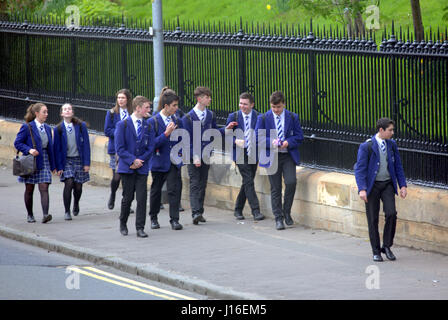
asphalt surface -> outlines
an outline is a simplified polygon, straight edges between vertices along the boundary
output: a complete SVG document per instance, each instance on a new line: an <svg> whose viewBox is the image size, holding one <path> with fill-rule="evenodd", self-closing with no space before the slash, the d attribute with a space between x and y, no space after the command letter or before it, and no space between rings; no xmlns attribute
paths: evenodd
<svg viewBox="0 0 448 320"><path fill-rule="evenodd" d="M83 260L74 258L5 238L0 237L0 300L131 300L178 300L205 299L206 297L165 285L139 277L127 274L108 267L93 265Z"/></svg>
<svg viewBox="0 0 448 320"><path fill-rule="evenodd" d="M48 224L40 223L42 215L38 191L35 191L34 208L37 223L30 224L26 222L26 213L23 201L24 186L16 181L9 168L0 168L0 235L97 264L111 267L216 299L364 299L383 300L406 299L448 299L448 256L404 247L393 246L397 261L372 262L369 240L337 233L311 229L296 224L281 231L275 230L272 218L257 222L249 217L241 222L234 219L233 212L217 208L207 207L204 215L207 220L205 224L193 225L187 200L182 203L187 210L181 214L180 222L184 225L184 230L174 231L169 227L168 209L162 210L159 217L161 229L151 231L148 217L146 231L150 236L145 239L137 238L135 232L135 217L131 216L128 223L129 235L124 238L119 231L119 196L114 210L107 209L108 187L85 184L80 206L82 212L71 221L64 221L62 194L63 185L55 176L50 187L50 212L54 219Z"/></svg>

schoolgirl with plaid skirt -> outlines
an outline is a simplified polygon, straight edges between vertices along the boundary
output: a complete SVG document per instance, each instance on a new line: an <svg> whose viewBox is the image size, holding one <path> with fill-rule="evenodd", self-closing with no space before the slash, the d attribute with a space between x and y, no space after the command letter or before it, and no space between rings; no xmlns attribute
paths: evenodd
<svg viewBox="0 0 448 320"><path fill-rule="evenodd" d="M90 168L90 144L88 132L86 124L74 116L73 108L71 104L64 104L61 108L61 116L63 121L54 128L54 147L57 172L60 177L60 181L64 183L63 199L65 210L65 220L72 220L70 208L71 204L72 192L74 197L73 206L73 215L76 216L80 213L79 203L82 193L82 187L84 183L90 180L89 172Z"/></svg>
<svg viewBox="0 0 448 320"><path fill-rule="evenodd" d="M42 223L46 223L52 220L52 216L49 213L49 194L48 190L52 180L52 172L55 173L56 169L53 146L53 141L50 127L45 122L48 116L48 108L42 103L36 103L29 106L26 113L25 118L26 123L21 126L14 143L15 148L24 154L31 154L35 157L36 163L36 170L34 174L27 176L18 178L18 181L25 184L25 190L24 199L27 212L27 222L31 223L35 222L33 211L33 195L35 186L37 183L40 192L43 215Z"/></svg>

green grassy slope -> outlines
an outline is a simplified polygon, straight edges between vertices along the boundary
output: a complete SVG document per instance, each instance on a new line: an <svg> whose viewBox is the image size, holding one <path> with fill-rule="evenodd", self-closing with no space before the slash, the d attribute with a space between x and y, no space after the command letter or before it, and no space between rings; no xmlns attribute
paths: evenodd
<svg viewBox="0 0 448 320"><path fill-rule="evenodd" d="M239 23L241 16L244 22L270 22L294 24L308 24L312 17L315 23L320 25L324 24L328 26L337 23L333 20L314 16L302 9L293 9L282 12L277 5L277 0L215 0L217 1L203 0L188 1L182 0L169 0L163 2L163 9L164 19L169 20L173 20L179 17L181 21L223 21L235 23ZM403 28L412 27L412 14L409 0L384 0L380 2L380 21L381 27L390 27L392 19L398 26L402 26ZM443 8L448 5L445 0L423 0L421 6L424 26L429 27L430 25L444 27L448 22L442 20L443 12ZM152 3L146 0L120 0L122 6L126 12L127 16L142 18L151 18ZM272 7L269 11L267 8L268 4Z"/></svg>
<svg viewBox="0 0 448 320"><path fill-rule="evenodd" d="M288 0L217 0L213 1L207 0L163 0L163 7L164 21L172 23L178 19L183 23L216 23L220 22L239 27L240 18L244 24L286 24L290 26L305 25L309 28L310 19L313 19L314 30L325 25L327 31L331 25L333 28L338 24L335 17L325 18L314 15L303 8L290 9L281 7L277 4ZM152 20L152 1L148 0L59 0L51 2L44 8L37 8L34 13L41 15L51 14L56 15L65 15L65 8L69 5L77 5L80 10L81 18L117 18L123 15L129 20L141 19ZM385 26L389 31L393 19L397 27L401 27L406 31L409 26L412 32L413 26L410 0L380 0L380 26L383 30ZM421 0L422 20L427 32L432 25L434 32L439 26L444 33L448 21L443 20L444 9L448 4L447 0ZM364 13L364 20L369 16Z"/></svg>

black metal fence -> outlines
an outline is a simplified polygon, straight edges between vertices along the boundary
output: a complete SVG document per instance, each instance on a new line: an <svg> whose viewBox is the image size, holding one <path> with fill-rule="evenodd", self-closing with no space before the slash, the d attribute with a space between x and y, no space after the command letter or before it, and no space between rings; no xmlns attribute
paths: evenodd
<svg viewBox="0 0 448 320"><path fill-rule="evenodd" d="M448 30L430 32L424 41L417 42L406 32L391 30L390 35L385 30L378 46L371 32L351 40L338 30L286 26L244 25L182 25L166 24L164 33L165 43L165 75L167 85L176 90L181 98L181 108L186 112L194 105L193 92L197 85L209 86L213 93L211 108L217 113L219 123L223 124L229 113L238 109L238 95L247 90L254 95L258 111L264 112L269 109L269 96L275 89L285 92L287 108L299 114L306 138L301 150L304 165L332 170L352 171L359 143L374 134L376 119L387 116L396 121L396 136L408 178L418 184L448 188ZM154 97L153 74L152 37L146 26L139 24L117 26L116 20L110 26L86 25L73 29L61 24L45 24L46 20L17 20L0 22L0 115L20 119L29 101L43 101L50 105L52 116L49 121L55 124L58 120L58 108L64 102L69 101L78 107L78 114L90 124L90 128L99 132L103 131L105 111L114 104L114 95L118 89L129 88L133 94Z"/></svg>

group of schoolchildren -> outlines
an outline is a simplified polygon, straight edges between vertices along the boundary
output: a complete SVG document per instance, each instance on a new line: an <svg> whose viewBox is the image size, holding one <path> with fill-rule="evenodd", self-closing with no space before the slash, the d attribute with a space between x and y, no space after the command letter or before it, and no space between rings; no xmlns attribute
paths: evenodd
<svg viewBox="0 0 448 320"><path fill-rule="evenodd" d="M271 206L277 230L284 230L286 225L295 224L290 214L296 189L296 166L300 164L299 147L304 138L298 115L285 108L285 97L281 91L276 91L270 95L270 110L260 115L254 108L254 97L248 93L242 93L239 98L239 110L229 114L225 127L218 129L215 114L207 108L211 102L212 91L205 87L197 87L194 92L197 103L186 115L179 108L180 97L166 86L159 97L158 112L151 116L151 101L143 96L132 97L128 89L119 90L116 95L116 106L108 111L105 120L105 135L109 138L108 151L112 171L111 192L107 205L110 210L114 208L117 189L121 180L123 189L120 213L120 233L124 236L128 235L127 222L130 214L132 201L136 198L136 237L145 238L149 236L144 232L147 208L147 178L151 170L150 208L151 230L160 228L158 217L161 208L162 190L166 183L171 229L176 230L184 229L180 221L182 182L181 176L182 158L172 159L173 148L182 140L182 135L170 136L178 129L184 129L188 134L189 161L187 165L189 180L189 193L193 224L205 223L204 203L210 165L209 161L204 161L204 150L212 141L202 138L207 129L214 129L226 138L230 135L233 147L232 154L242 178L242 184L235 204L234 215L237 220L244 220L243 209L247 200L255 221L264 220L254 183L258 166L273 169L268 174L271 190ZM24 197L28 222L35 222L33 211L33 195L35 184L39 188L43 213L42 223L50 222L48 186L51 182L52 173L58 175L64 184L63 198L65 210L65 220L70 220L80 212L79 202L82 194L82 185L89 180L90 158L90 146L87 125L75 116L72 105L64 104L60 111L61 121L53 130L45 123L49 109L42 103L34 103L27 110L25 120L14 142L16 149L24 154L32 154L36 159L36 171L33 175L17 178L26 185ZM396 216L393 194L397 194L396 183L400 185L402 198L406 197L406 182L395 142L391 140L395 123L388 118L379 119L377 127L378 133L373 140L374 152L366 152L368 141L360 146L355 174L361 199L365 201L371 241L375 261L381 261L380 251L385 252L390 261L395 259L390 250L393 240ZM379 248L378 223L379 200L386 191L390 199L387 203L387 219L385 229L385 248ZM264 145L264 158L261 157L260 142ZM242 136L234 135L236 129L241 129ZM275 167L272 162L271 154L275 154ZM372 186L379 188L374 195ZM378 152L381 141L382 150ZM74 199L71 212L72 195Z"/></svg>
<svg viewBox="0 0 448 320"><path fill-rule="evenodd" d="M104 134L109 138L107 151L110 157L109 165L113 172L110 186L111 192L107 205L110 210L114 208L117 189L121 181L123 190L120 212L120 231L122 235L128 235L127 220L132 212L131 203L136 199L136 228L138 237L148 237L144 230L146 221L147 179L150 171L152 178L149 215L152 229L160 228L158 217L162 204L162 188L166 184L170 221L173 230L184 229L179 220L180 203L182 188L181 169L183 165L182 161L172 161L171 150L181 139L170 139L170 135L177 129L184 128L191 138L188 144L192 162L187 165L190 182L190 201L193 225L206 222L204 215L204 202L210 164L202 158L203 149L211 142L201 139L207 129L216 129L223 135L240 128L244 133L244 139L234 139L233 160L237 157L236 147L241 148L243 160L236 163L243 181L236 201L234 215L239 220L245 219L242 213L247 199L256 222L264 219L254 185L254 181L259 159L253 139L256 126L278 130L278 137L272 147L277 147L281 158L277 172L270 177L272 192L272 203L277 229L284 229L283 220L289 225L293 224L290 213L295 190L295 166L299 164L298 147L303 138L298 116L284 109L284 98L282 92L273 92L270 103L279 110L272 109L262 117L254 110L254 98L248 93L243 93L240 97L239 111L230 114L226 126L222 128L217 127L215 114L207 108L211 102L211 90L205 87L196 87L194 94L197 104L189 113L185 114L178 108L180 99L174 91L165 86L159 98L158 112L151 117L151 101L143 96L133 97L128 89L120 89L116 95L116 105L106 113ZM90 143L86 124L76 117L71 104L64 104L60 111L61 121L53 130L45 123L48 115L48 108L42 103L35 103L28 107L25 117L26 123L22 125L14 143L17 150L36 157L36 170L34 174L18 178L19 182L25 183L25 202L28 223L35 222L33 211L33 195L35 184L39 187L43 212L43 223L50 222L48 189L53 174L57 174L64 185L63 198L65 211L64 220L70 220L80 212L79 202L81 197L83 183L89 181L90 157ZM285 179L286 185L284 206L282 204L282 175ZM200 123L200 132L194 132L194 122ZM193 139L200 139L199 148L193 146ZM276 120L273 113L278 112ZM74 199L71 211L72 195Z"/></svg>

